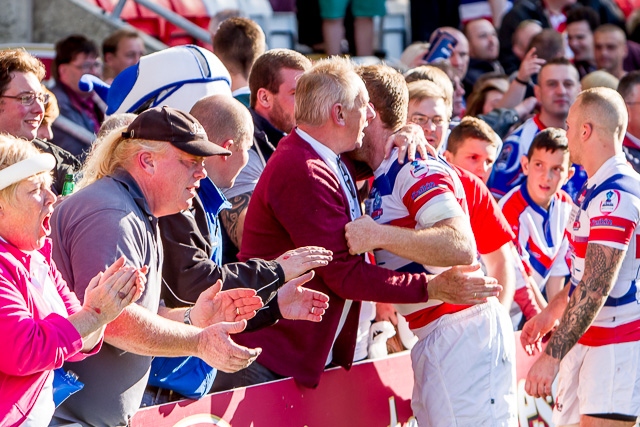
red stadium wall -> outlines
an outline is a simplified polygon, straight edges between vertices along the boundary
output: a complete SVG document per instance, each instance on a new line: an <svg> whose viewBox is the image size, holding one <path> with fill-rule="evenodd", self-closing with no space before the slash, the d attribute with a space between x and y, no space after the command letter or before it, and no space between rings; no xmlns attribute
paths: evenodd
<svg viewBox="0 0 640 427"><path fill-rule="evenodd" d="M209 395L198 401L186 400L143 409L138 412L131 421L131 427L151 426L156 427L252 426L259 427L308 426L355 427L403 427L412 425L410 402L413 383L410 358L407 351L382 359L358 363L348 372L340 368L329 370L324 374L318 389L302 388L291 379ZM516 334L519 414L521 427L551 427L552 400L534 399L524 393L524 379L535 358L527 356L519 345L519 334Z"/></svg>

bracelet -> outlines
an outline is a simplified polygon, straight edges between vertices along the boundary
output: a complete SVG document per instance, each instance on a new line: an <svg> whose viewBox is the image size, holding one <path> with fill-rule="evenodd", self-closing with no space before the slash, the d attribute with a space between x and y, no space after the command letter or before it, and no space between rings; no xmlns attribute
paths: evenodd
<svg viewBox="0 0 640 427"><path fill-rule="evenodd" d="M193 307L190 307L185 310L183 318L183 321L185 324L192 325L192 323L190 315L192 308Z"/></svg>
<svg viewBox="0 0 640 427"><path fill-rule="evenodd" d="M521 80L516 76L514 80L522 85L527 86L528 86L529 82L528 82Z"/></svg>

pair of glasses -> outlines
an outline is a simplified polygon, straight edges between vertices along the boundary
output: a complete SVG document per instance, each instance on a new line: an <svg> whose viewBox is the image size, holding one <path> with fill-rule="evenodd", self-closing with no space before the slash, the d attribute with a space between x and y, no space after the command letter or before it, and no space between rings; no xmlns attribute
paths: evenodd
<svg viewBox="0 0 640 427"><path fill-rule="evenodd" d="M0 97L5 98L15 99L19 100L21 104L25 106L29 106L33 105L37 98L40 103L44 105L48 103L50 96L48 93L37 93L30 92L22 94L16 96L2 95Z"/></svg>
<svg viewBox="0 0 640 427"><path fill-rule="evenodd" d="M86 62L82 64L79 65L75 64L69 64L71 65L77 69L82 71L85 72L89 72L93 70L98 68L102 68L103 64L100 60L95 62Z"/></svg>
<svg viewBox="0 0 640 427"><path fill-rule="evenodd" d="M417 124L422 127L427 125L431 121L435 127L440 127L445 123L445 119L439 116L434 117L430 117L422 115L415 115L410 118L410 122Z"/></svg>

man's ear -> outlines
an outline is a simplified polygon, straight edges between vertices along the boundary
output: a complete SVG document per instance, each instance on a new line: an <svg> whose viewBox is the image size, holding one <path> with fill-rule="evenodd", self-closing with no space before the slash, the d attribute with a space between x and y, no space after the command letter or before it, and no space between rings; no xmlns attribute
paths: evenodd
<svg viewBox="0 0 640 427"><path fill-rule="evenodd" d="M236 145L232 139L229 139L222 142L221 147L230 151L233 153L235 151L235 145ZM219 157L221 161L226 161L232 156L212 156L215 157Z"/></svg>
<svg viewBox="0 0 640 427"><path fill-rule="evenodd" d="M337 103L332 106L331 111L331 117L335 124L340 125L338 126L343 126L346 124L345 117L345 111L343 105L339 103Z"/></svg>
<svg viewBox="0 0 640 427"><path fill-rule="evenodd" d="M564 186L574 175L575 173L575 168L574 166L570 166L568 172L567 177L564 181L562 185Z"/></svg>
<svg viewBox="0 0 640 427"><path fill-rule="evenodd" d="M445 150L443 154L443 155L447 161L449 163L453 164L453 155L449 150Z"/></svg>
<svg viewBox="0 0 640 427"><path fill-rule="evenodd" d="M520 161L523 172L525 176L528 176L529 170L529 160L527 156L525 155L523 155Z"/></svg>
<svg viewBox="0 0 640 427"><path fill-rule="evenodd" d="M146 151L142 151L137 154L136 159L137 164L143 172L149 175L153 175L156 170L156 166L154 157L152 153Z"/></svg>
<svg viewBox="0 0 640 427"><path fill-rule="evenodd" d="M256 102L263 108L267 109L271 107L271 94L267 89L263 88L259 88L257 92L256 98Z"/></svg>
<svg viewBox="0 0 640 427"><path fill-rule="evenodd" d="M592 135L594 131L593 126L592 124L588 122L584 122L581 126L580 132L580 136L581 136L583 141L585 141L589 139Z"/></svg>

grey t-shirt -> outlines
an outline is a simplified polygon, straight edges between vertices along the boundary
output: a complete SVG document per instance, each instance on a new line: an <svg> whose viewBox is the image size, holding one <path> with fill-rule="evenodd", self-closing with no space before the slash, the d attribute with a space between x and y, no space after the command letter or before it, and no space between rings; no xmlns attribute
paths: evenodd
<svg viewBox="0 0 640 427"><path fill-rule="evenodd" d="M157 220L151 213L141 191L131 176L125 170L119 170L111 177L103 178L68 198L57 207L52 218L53 257L59 270L71 289L82 302L86 287L92 278L122 255L135 267L149 266L145 291L136 303L157 314L160 299L162 262L162 249L157 229ZM152 357L132 354L105 343L99 353L81 362L66 363L64 368L74 371L85 385L81 391L72 396L56 410L55 418L94 426L107 426L126 425L128 419L139 408L147 380Z"/></svg>

